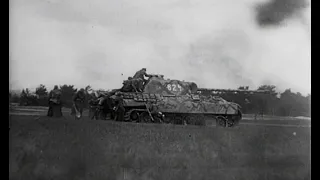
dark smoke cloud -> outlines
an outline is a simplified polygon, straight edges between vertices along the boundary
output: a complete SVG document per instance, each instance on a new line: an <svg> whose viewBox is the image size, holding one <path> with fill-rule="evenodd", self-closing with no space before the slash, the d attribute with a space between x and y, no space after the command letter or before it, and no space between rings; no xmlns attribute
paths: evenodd
<svg viewBox="0 0 320 180"><path fill-rule="evenodd" d="M270 0L269 2L262 4L258 4L256 7L256 20L259 26L261 27L272 26L276 26L280 25L287 20L296 17L294 16L300 17L302 16L301 12L306 9L309 5L309 3L305 0Z"/></svg>

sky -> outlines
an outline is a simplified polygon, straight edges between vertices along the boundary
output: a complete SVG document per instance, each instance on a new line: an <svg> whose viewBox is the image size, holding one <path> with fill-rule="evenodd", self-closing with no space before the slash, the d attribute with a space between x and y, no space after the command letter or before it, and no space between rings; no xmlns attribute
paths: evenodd
<svg viewBox="0 0 320 180"><path fill-rule="evenodd" d="M143 67L147 68L148 73L164 75L165 78L182 80L195 82L199 87L235 89L241 86L248 86L252 90L263 84L269 84L276 85L279 92L289 88L295 92L299 91L303 94L311 93L311 5L302 9L298 3L287 6L264 0L156 0L53 0L10 0L9 9L9 83L10 89L34 88L41 84L46 85L48 89L52 89L54 85L72 84L79 88L90 84L94 89L107 89L120 88L123 81Z"/></svg>

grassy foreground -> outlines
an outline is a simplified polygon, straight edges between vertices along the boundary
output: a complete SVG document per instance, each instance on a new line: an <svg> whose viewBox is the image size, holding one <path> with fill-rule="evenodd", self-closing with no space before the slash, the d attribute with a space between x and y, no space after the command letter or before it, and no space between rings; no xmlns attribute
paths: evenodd
<svg viewBox="0 0 320 180"><path fill-rule="evenodd" d="M147 124L120 123L107 121L75 121L71 119L52 119L44 117L37 119L29 116L12 116L10 120L11 126L9 133L9 179L23 179L42 180L46 179L65 180L103 179L114 180L126 179L153 180L194 180L209 179L226 180L239 179L248 180L279 179L283 180L296 179L306 180L311 178L310 161L311 142L310 128L280 127L248 126L239 127L234 129L225 129L210 127L180 126Z"/></svg>

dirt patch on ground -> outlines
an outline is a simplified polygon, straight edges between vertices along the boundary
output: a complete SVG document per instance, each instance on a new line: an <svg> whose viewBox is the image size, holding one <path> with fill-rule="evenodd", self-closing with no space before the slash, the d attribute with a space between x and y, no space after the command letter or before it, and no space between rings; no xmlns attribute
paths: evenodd
<svg viewBox="0 0 320 180"><path fill-rule="evenodd" d="M9 133L9 179L54 179L58 180L83 179L142 179L186 180L203 179L242 179L246 180L269 179L310 179L310 153L311 149L310 142L310 128L276 127L247 126L230 129L207 127L147 124L121 123L106 121L76 121L69 118L52 119L44 117L12 116L10 120L11 129Z"/></svg>

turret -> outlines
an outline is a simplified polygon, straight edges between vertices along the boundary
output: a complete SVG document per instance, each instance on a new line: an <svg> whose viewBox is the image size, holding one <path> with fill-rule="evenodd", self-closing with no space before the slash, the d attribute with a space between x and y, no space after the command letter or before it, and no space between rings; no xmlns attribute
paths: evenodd
<svg viewBox="0 0 320 180"><path fill-rule="evenodd" d="M196 83L192 82L187 82L178 80L164 79L164 75L151 74L148 79L144 83L142 90L143 93L157 94L168 95L184 95L194 93L198 92L197 91L197 87ZM139 82L135 79L128 78L128 80L123 81L123 86L121 89L122 92L136 92L137 87L140 82Z"/></svg>
<svg viewBox="0 0 320 180"><path fill-rule="evenodd" d="M122 92L137 92L136 87L139 83L143 83L144 84L142 89L141 89L143 93L157 94L168 95L176 95L197 94L214 94L231 93L238 94L236 93L253 94L271 94L271 92L267 91L259 90L237 89L239 90L231 89L216 89L202 88L198 88L197 84L193 82L184 81L178 80L164 79L164 75L154 74L149 74L149 79L144 82L137 82L137 80L130 77L129 76L128 80L123 81L123 86L121 89Z"/></svg>
<svg viewBox="0 0 320 180"><path fill-rule="evenodd" d="M143 92L146 93L160 94L167 95L184 95L194 93L196 93L198 88L196 83L192 82L187 82L178 80L164 79L164 75L152 75L147 81L144 86Z"/></svg>

